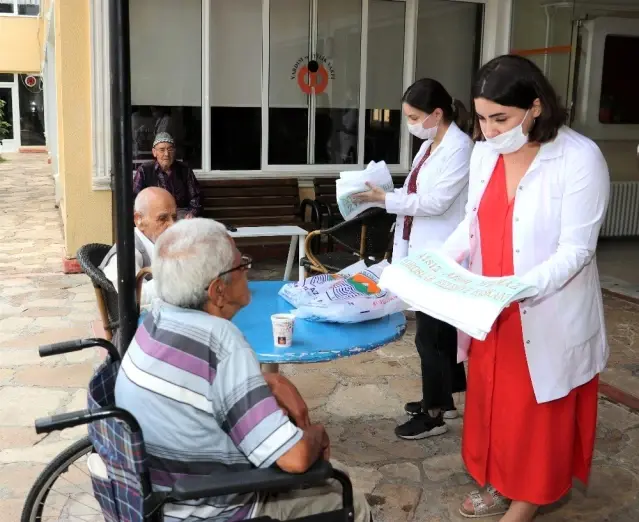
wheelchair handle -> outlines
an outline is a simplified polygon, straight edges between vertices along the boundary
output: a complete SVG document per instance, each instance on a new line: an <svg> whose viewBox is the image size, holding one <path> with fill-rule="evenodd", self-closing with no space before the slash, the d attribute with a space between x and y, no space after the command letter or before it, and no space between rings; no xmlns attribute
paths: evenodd
<svg viewBox="0 0 639 522"><path fill-rule="evenodd" d="M96 338L90 338L86 339L79 339L39 346L39 353L40 357L46 357L54 355L59 355L78 351L87 348L99 346L107 350L112 361L120 361L120 356L115 346L110 342L104 339Z"/></svg>
<svg viewBox="0 0 639 522"><path fill-rule="evenodd" d="M131 431L142 432L137 420L127 411L116 407L110 408L102 408L91 411L87 409L36 419L35 424L35 430L37 434L48 433L90 423L108 418L116 418L123 421L127 424Z"/></svg>
<svg viewBox="0 0 639 522"><path fill-rule="evenodd" d="M48 433L55 431L73 427L91 422L91 412L88 410L82 410L36 419L35 424L35 430L37 434Z"/></svg>

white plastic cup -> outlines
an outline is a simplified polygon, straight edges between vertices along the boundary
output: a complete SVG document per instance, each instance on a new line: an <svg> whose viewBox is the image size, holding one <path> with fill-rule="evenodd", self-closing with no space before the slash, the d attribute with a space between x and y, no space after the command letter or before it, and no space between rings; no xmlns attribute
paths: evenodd
<svg viewBox="0 0 639 522"><path fill-rule="evenodd" d="M292 346L293 338L293 333L295 317L293 314L279 313L271 316L273 330L274 346L280 348L287 348Z"/></svg>

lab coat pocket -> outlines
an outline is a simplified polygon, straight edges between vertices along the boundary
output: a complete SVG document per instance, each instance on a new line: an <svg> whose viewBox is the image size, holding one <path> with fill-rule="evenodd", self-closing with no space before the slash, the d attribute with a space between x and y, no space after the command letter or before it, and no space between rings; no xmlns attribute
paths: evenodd
<svg viewBox="0 0 639 522"><path fill-rule="evenodd" d="M570 281L557 293L556 308L557 317L561 317L561 322L564 327L565 345L570 346L581 345L597 334L602 326L598 303L599 295L594 286L591 267L587 266Z"/></svg>

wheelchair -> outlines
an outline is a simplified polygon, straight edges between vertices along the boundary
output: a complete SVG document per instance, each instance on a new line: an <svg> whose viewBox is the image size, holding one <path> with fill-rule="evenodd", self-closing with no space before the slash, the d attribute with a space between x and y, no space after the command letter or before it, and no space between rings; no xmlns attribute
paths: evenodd
<svg viewBox="0 0 639 522"><path fill-rule="evenodd" d="M120 355L114 345L105 339L78 340L42 346L38 350L41 357L64 354L94 347L103 347L107 352L108 356L95 372L88 386L88 409L39 419L35 423L36 432L42 434L88 424L88 435L74 443L53 459L38 477L27 495L20 522L163 522L163 504L234 494L259 493L274 493L320 485L329 479L336 479L342 486L342 509L295 519L300 522L350 522L354 521L353 490L349 477L321 459L304 474L288 474L274 467L241 471L229 471L225 469L212 475L178 478L169 491L154 491L151 484L142 430L133 415L115 405L114 393L117 374L120 364ZM105 474L89 473L96 454L105 468ZM269 516L251 519L254 522L274 521Z"/></svg>

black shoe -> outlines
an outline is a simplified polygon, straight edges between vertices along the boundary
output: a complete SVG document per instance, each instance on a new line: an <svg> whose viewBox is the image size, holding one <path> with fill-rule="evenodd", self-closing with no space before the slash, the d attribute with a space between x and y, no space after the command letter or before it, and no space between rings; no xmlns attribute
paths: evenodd
<svg viewBox="0 0 639 522"><path fill-rule="evenodd" d="M444 421L441 412L436 418L424 413L413 416L409 421L395 428L395 434L400 438L408 440L414 440L421 439L444 434L448 429Z"/></svg>
<svg viewBox="0 0 639 522"><path fill-rule="evenodd" d="M405 404L405 411L408 415L413 416L418 414L423 413L421 401L416 401L414 402L409 402ZM456 408L444 411L443 418L449 420L455 419L460 416Z"/></svg>
<svg viewBox="0 0 639 522"><path fill-rule="evenodd" d="M405 404L405 412L409 415L413 416L418 414L423 413L422 406L422 402L420 401L416 401L414 402L409 402Z"/></svg>

